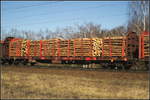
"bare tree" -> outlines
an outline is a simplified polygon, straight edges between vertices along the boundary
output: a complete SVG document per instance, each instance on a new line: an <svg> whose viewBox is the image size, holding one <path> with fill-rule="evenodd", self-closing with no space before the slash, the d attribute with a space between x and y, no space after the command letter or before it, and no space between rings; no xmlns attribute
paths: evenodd
<svg viewBox="0 0 150 100"><path fill-rule="evenodd" d="M8 33L5 31L7 30L2 28L1 30L0 39L3 40L8 36Z"/></svg>
<svg viewBox="0 0 150 100"><path fill-rule="evenodd" d="M78 26L78 31L76 35L78 38L78 34L81 38L90 38L97 37L101 37L101 25L95 24L94 25L91 21L90 23L86 23L82 25L78 25L77 28Z"/></svg>
<svg viewBox="0 0 150 100"><path fill-rule="evenodd" d="M34 31L29 30L27 31L28 30L25 31L23 30L21 31L23 38L28 39L33 39L33 40L37 39L37 38Z"/></svg>
<svg viewBox="0 0 150 100"><path fill-rule="evenodd" d="M101 34L102 37L108 36L109 34L109 30L105 29L102 29Z"/></svg>
<svg viewBox="0 0 150 100"><path fill-rule="evenodd" d="M40 40L45 39L45 35L44 37L45 32L41 29L40 28L39 32L36 33L36 38Z"/></svg>
<svg viewBox="0 0 150 100"><path fill-rule="evenodd" d="M68 26L64 28L63 27L62 32L64 36L64 38L69 39L69 38L73 38L75 36L71 35L77 32L74 31L76 31L76 27L74 26L75 27L69 26Z"/></svg>
<svg viewBox="0 0 150 100"><path fill-rule="evenodd" d="M55 30L56 31L52 33L56 35L55 36L54 38L64 38L64 33L63 35L62 29L58 28Z"/></svg>
<svg viewBox="0 0 150 100"><path fill-rule="evenodd" d="M139 33L143 31L149 31L149 0L143 0L139 1L135 1L129 2L129 15L128 30L130 31L134 30L135 32Z"/></svg>
<svg viewBox="0 0 150 100"><path fill-rule="evenodd" d="M126 35L127 31L127 28L124 26L119 26L117 27L112 29L108 31L108 34L111 36L122 36Z"/></svg>
<svg viewBox="0 0 150 100"><path fill-rule="evenodd" d="M45 32L46 35L45 38L46 39L54 38L54 35L52 31L48 29L46 29Z"/></svg>

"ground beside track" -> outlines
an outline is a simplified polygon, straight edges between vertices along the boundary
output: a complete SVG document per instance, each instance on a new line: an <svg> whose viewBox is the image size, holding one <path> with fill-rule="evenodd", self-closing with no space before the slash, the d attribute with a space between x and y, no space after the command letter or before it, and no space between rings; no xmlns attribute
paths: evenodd
<svg viewBox="0 0 150 100"><path fill-rule="evenodd" d="M118 72L98 70L86 71L88 70L75 70L47 68L42 68L17 66L7 66L5 67L1 67L1 98L92 98L99 98L110 99L114 98L119 99L125 98L123 99L148 99L149 97L149 77L148 72L141 72L143 73L135 72Z"/></svg>

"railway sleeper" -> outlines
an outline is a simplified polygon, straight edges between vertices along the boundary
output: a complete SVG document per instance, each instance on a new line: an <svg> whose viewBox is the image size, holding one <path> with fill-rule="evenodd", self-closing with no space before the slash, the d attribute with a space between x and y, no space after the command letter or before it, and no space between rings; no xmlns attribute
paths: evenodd
<svg viewBox="0 0 150 100"><path fill-rule="evenodd" d="M25 59L14 59L13 65L14 64L15 65L19 65L20 64L24 65L26 61Z"/></svg>
<svg viewBox="0 0 150 100"><path fill-rule="evenodd" d="M26 59L25 58L22 62L23 65L27 65L28 64L28 60Z"/></svg>
<svg viewBox="0 0 150 100"><path fill-rule="evenodd" d="M93 63L89 64L84 64L83 63L82 68L91 69L97 68L97 66Z"/></svg>
<svg viewBox="0 0 150 100"><path fill-rule="evenodd" d="M144 61L140 60L136 60L138 61L133 61L132 65L131 66L131 70L149 70L149 61L146 61L142 60Z"/></svg>
<svg viewBox="0 0 150 100"><path fill-rule="evenodd" d="M36 64L36 60L29 60L30 65L33 66Z"/></svg>
<svg viewBox="0 0 150 100"><path fill-rule="evenodd" d="M1 59L0 64L3 65L6 63L5 59Z"/></svg>
<svg viewBox="0 0 150 100"><path fill-rule="evenodd" d="M26 65L28 62L28 60L24 59L16 59L10 58L12 59L1 59L1 63L2 65L6 64L11 65L17 65L21 64Z"/></svg>
<svg viewBox="0 0 150 100"><path fill-rule="evenodd" d="M13 59L9 59L5 58L7 59L1 59L1 65L7 64L12 65L14 60Z"/></svg>
<svg viewBox="0 0 150 100"><path fill-rule="evenodd" d="M103 63L101 64L102 68L106 69L110 69L121 70L126 70L127 68L126 64L124 63Z"/></svg>

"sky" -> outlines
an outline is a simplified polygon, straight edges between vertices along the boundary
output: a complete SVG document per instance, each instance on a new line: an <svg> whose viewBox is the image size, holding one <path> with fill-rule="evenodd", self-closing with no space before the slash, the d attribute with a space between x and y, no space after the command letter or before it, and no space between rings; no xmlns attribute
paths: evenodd
<svg viewBox="0 0 150 100"><path fill-rule="evenodd" d="M13 28L15 28L21 30L30 30L37 31L41 29L45 29L47 28L53 31L58 28L63 28L67 26L73 26L77 24L82 24L90 22L92 22L96 24L100 24L103 29L111 29L121 25L126 25L128 20L128 14L127 16L128 11L127 7L128 5L128 1L1 1L1 25L2 29L9 30Z"/></svg>

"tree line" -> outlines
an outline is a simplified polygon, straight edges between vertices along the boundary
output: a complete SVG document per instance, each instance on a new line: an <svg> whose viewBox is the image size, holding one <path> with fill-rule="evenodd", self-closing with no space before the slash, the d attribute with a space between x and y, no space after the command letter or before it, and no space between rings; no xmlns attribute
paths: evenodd
<svg viewBox="0 0 150 100"><path fill-rule="evenodd" d="M129 2L128 6L129 10L128 9L129 14L128 19L127 26L124 25L116 27L110 30L106 29L102 29L100 24L96 24L91 22L80 25L68 26L64 28L58 28L54 31L49 30L51 29L40 30L37 32L30 30L19 30L15 28L12 29L8 31L3 29L2 31L1 29L1 39L4 39L9 36L21 38L37 40L41 39L58 38L70 39L73 38L92 38L97 37L114 36L122 36L127 34L127 32L132 31L136 32L138 34L142 32L143 31L148 31L149 33L149 1L147 0L148 1L141 0L143 1L133 1Z"/></svg>
<svg viewBox="0 0 150 100"><path fill-rule="evenodd" d="M59 38L67 39L78 38L93 38L97 37L114 36L121 36L125 35L127 31L126 27L122 26L120 26L110 30L104 29L102 29L100 24L95 24L91 22L88 23L87 23L80 25L70 26L63 28L58 28L54 31L49 30L51 29L40 30L37 32L29 30L23 31L25 30L19 30L15 28L11 29L10 31L2 30L2 33L5 33L5 35L2 34L2 39L4 39L9 36L21 38L27 39L38 40L42 39Z"/></svg>

